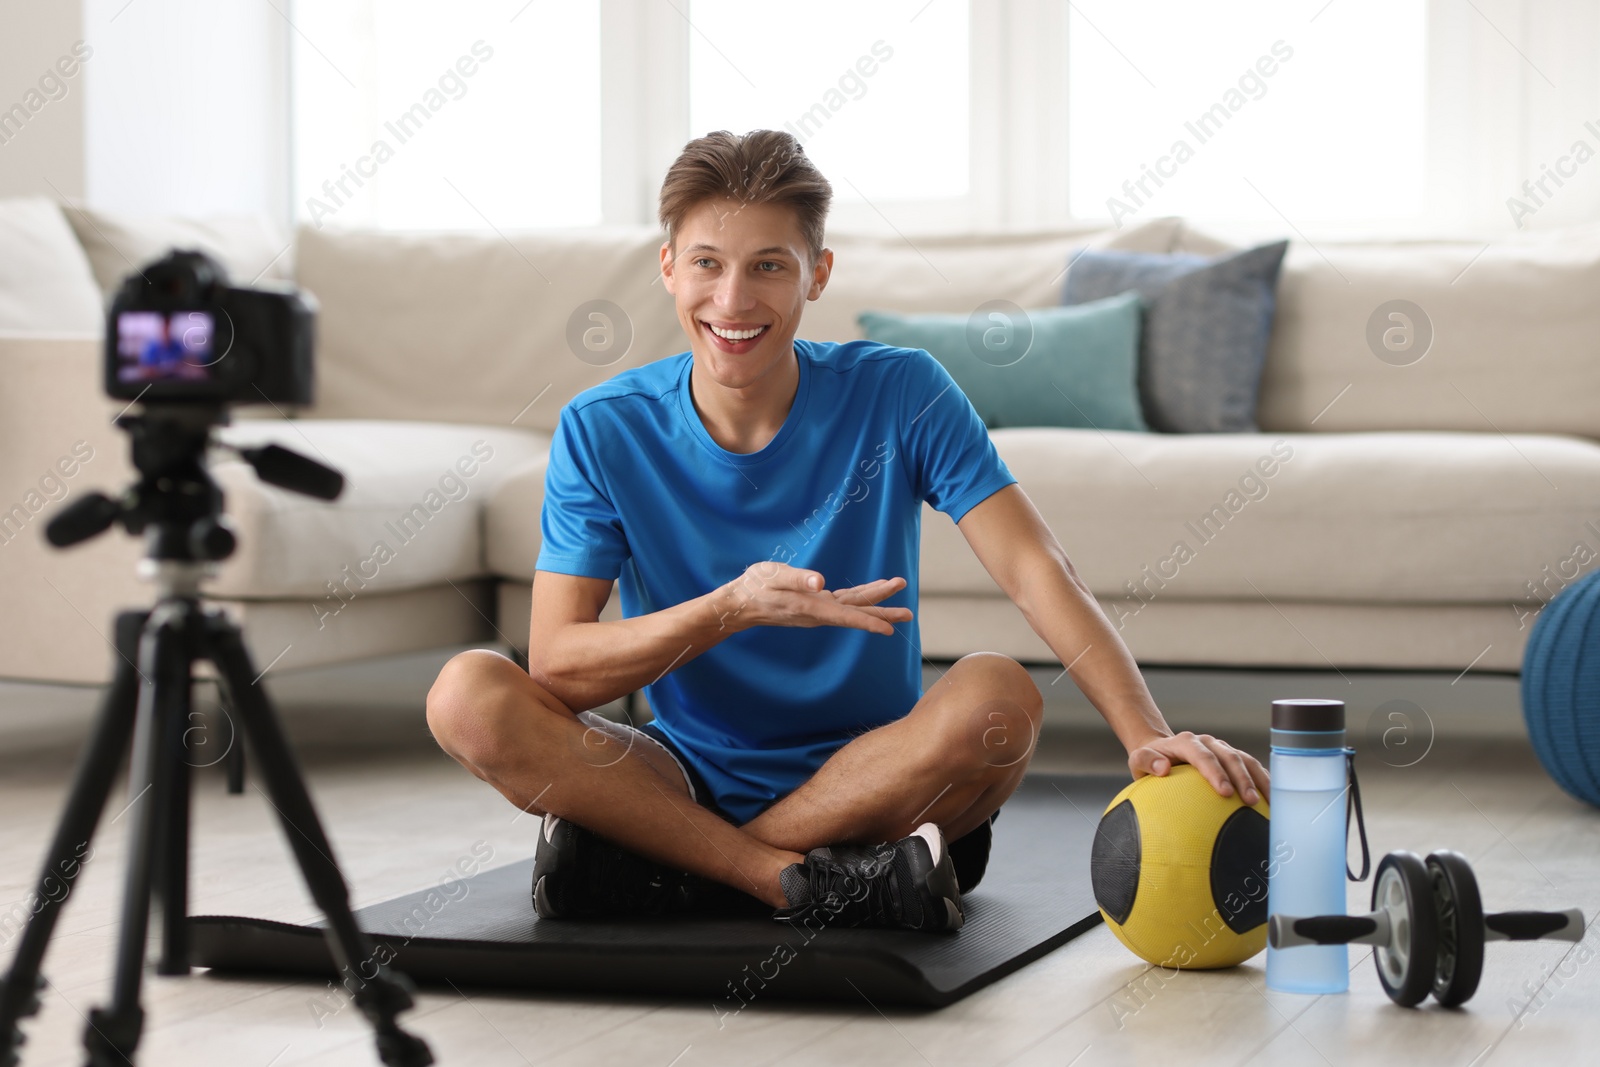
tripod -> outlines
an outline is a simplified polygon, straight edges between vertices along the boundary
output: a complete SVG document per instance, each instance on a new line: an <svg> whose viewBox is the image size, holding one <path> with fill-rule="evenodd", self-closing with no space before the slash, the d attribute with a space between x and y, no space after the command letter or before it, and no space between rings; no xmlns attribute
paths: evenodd
<svg viewBox="0 0 1600 1067"><path fill-rule="evenodd" d="M424 1067L434 1061L426 1043L398 1027L397 1016L413 1005L410 981L389 969L350 912L348 891L274 709L261 686L239 627L221 611L200 604L199 583L214 562L232 553L235 537L221 514L222 494L203 467L210 427L226 420L220 410L181 405L165 411L150 405L142 415L121 415L117 424L130 431L141 481L118 501L92 493L53 519L47 535L58 546L76 543L120 521L131 533L147 532L147 554L140 571L157 582L159 596L150 611L122 611L115 620L116 672L79 765L42 870L31 916L0 992L0 1067L16 1067L24 1037L18 1022L40 1009L41 966L52 930L78 876L122 759L132 746L128 812L131 823L111 1005L90 1010L84 1037L88 1067L119 1067L131 1063L145 1020L140 1000L152 904L160 906L159 974L189 973L187 911L190 781L182 750L191 707L192 666L208 660L256 760L262 781L314 901L327 918L327 941L342 981L375 1030L380 1059L393 1067ZM342 475L278 446L237 450L265 481L330 500L342 491Z"/></svg>

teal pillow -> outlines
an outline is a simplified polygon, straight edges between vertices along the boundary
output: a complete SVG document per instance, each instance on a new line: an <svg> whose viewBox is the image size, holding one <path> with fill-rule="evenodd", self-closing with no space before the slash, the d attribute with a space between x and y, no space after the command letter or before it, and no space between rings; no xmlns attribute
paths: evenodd
<svg viewBox="0 0 1600 1067"><path fill-rule="evenodd" d="M989 429L1034 426L1149 431L1138 400L1138 362L1142 300L1136 292L1126 292L1100 300L1069 306L1022 310L1001 300L984 305L970 315L943 313L906 314L870 311L859 314L858 323L867 338L897 347L925 349L944 366Z"/></svg>

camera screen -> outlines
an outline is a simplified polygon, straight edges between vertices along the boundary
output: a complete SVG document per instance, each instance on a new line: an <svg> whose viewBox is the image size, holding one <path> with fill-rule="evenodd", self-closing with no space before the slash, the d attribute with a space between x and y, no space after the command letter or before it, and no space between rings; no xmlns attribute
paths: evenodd
<svg viewBox="0 0 1600 1067"><path fill-rule="evenodd" d="M168 313L157 311L122 311L117 320L118 381L124 383L136 383L179 380L208 381L213 377L215 324L211 313L202 311L183 311Z"/></svg>

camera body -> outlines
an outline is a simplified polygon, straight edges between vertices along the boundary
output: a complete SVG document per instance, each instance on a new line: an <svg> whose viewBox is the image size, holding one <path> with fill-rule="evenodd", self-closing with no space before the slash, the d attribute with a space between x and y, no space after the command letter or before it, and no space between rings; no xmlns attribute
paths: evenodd
<svg viewBox="0 0 1600 1067"><path fill-rule="evenodd" d="M242 288L229 285L225 269L203 251L175 250L126 278L111 304L106 328L105 390L113 398L150 403L189 402L216 405L262 403L305 405L312 403L315 306L310 297L291 287Z"/></svg>

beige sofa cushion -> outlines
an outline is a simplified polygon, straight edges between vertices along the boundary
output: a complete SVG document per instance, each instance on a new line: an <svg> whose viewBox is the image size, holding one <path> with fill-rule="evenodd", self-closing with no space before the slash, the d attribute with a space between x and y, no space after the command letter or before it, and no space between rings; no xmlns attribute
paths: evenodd
<svg viewBox="0 0 1600 1067"><path fill-rule="evenodd" d="M808 339L844 342L862 337L856 318L866 310L969 313L990 300L1006 300L1024 309L1059 305L1067 266L1073 254L1087 247L1146 252L1169 252L1181 229L1181 220L1163 217L1123 230L1085 229L1038 233L882 237L829 233L826 244L835 251L833 271L822 295L804 309L800 334Z"/></svg>
<svg viewBox="0 0 1600 1067"><path fill-rule="evenodd" d="M325 604L329 611L364 593L392 592L483 575L482 508L502 478L548 448L548 436L511 427L346 420L262 420L239 420L218 434L225 441L240 445L274 442L338 468L346 477L345 493L335 502L324 502L262 483L242 460L218 457L213 468L239 536L239 547L207 589L216 597L240 599L302 597Z"/></svg>
<svg viewBox="0 0 1600 1067"><path fill-rule="evenodd" d="M215 257L228 271L231 283L242 287L292 278L293 250L289 236L259 217L246 215L196 219L168 216L141 216L100 210L81 205L67 205L62 210L88 257L97 284L108 302L127 275L174 248L196 248Z"/></svg>
<svg viewBox="0 0 1600 1067"><path fill-rule="evenodd" d="M1389 243L1292 242L1279 283L1276 321L1261 386L1257 420L1264 431L1317 432L1399 429L1454 430L1490 433L1567 433L1600 438L1600 227L1584 227L1493 241L1400 241ZM1432 331L1431 347L1412 363L1417 347L1380 360L1368 339L1369 321L1404 327L1378 310L1395 299L1420 306ZM1226 242L1186 229L1177 240L1177 249L1214 255Z"/></svg>
<svg viewBox="0 0 1600 1067"><path fill-rule="evenodd" d="M1005 429L991 432L998 450L1097 596L1141 600L1253 600L1497 604L1514 624L1514 604L1538 606L1600 553L1600 444L1561 436L1413 432L1255 435L1245 434L1167 435L1063 429ZM487 505L484 552L492 573L530 582L539 549L546 455L526 459L497 485ZM950 518L924 505L920 588L925 595L1000 593Z"/></svg>
<svg viewBox="0 0 1600 1067"><path fill-rule="evenodd" d="M495 489L486 506L485 515L485 558L488 569L496 575L531 582L542 541L540 522L548 457L547 453L527 460L511 472Z"/></svg>
<svg viewBox="0 0 1600 1067"><path fill-rule="evenodd" d="M1506 604L1534 599L1528 587L1570 560L1579 541L1600 553L1600 444L1562 436L1438 433L1262 434L1168 435L1057 429L1006 429L991 432L997 448L1096 595L1168 599L1249 599ZM922 589L930 593L993 593L996 587L950 519L924 506Z"/></svg>
<svg viewBox="0 0 1600 1067"><path fill-rule="evenodd" d="M0 332L96 334L103 333L103 309L87 259L56 204L45 197L0 199Z"/></svg>
<svg viewBox="0 0 1600 1067"><path fill-rule="evenodd" d="M1527 635L1504 605L1373 604L1314 602L1164 599L1142 602L1101 598L1101 606L1140 665L1296 668L1327 672L1340 669L1438 670L1458 678L1470 664L1475 675L1490 671L1518 671ZM1062 664L1013 604L1001 597L937 595L925 596L919 619L922 655L931 660L953 660L978 649L1003 653L1026 663L1050 664L1057 691L1073 684L1059 674ZM1349 721L1353 732L1377 717L1375 711ZM1515 696L1499 710L1517 715ZM1345 686L1335 674L1327 673L1330 686ZM524 607L520 622L525 633L530 618ZM1451 727L1462 708L1450 706Z"/></svg>
<svg viewBox="0 0 1600 1067"><path fill-rule="evenodd" d="M318 397L314 417L415 419L451 422L508 422L553 433L560 408L577 393L633 366L688 350L671 297L658 282L660 233L645 227L499 235L382 233L305 227L298 233L297 280L320 301ZM1176 238L1179 220L1161 219L1126 230L1007 235L884 238L829 234L827 241L835 250L835 271L823 295L803 311L799 336L820 340L849 340L861 336L854 319L865 309L971 311L987 300L1006 299L1024 308L1055 305L1069 255L1085 245L1165 252ZM620 307L632 337L624 355L580 358L568 331L592 326L584 306L601 299Z"/></svg>
<svg viewBox="0 0 1600 1067"><path fill-rule="evenodd" d="M553 433L561 406L577 393L626 369L687 349L671 300L657 279L659 235L646 227L498 235L448 234L432 235L304 229L299 230L296 279L321 302L318 397L313 415L332 418L373 418L510 424ZM581 360L567 344L569 321L588 301L607 300L623 310L633 334L625 355L611 363L603 355Z"/></svg>

